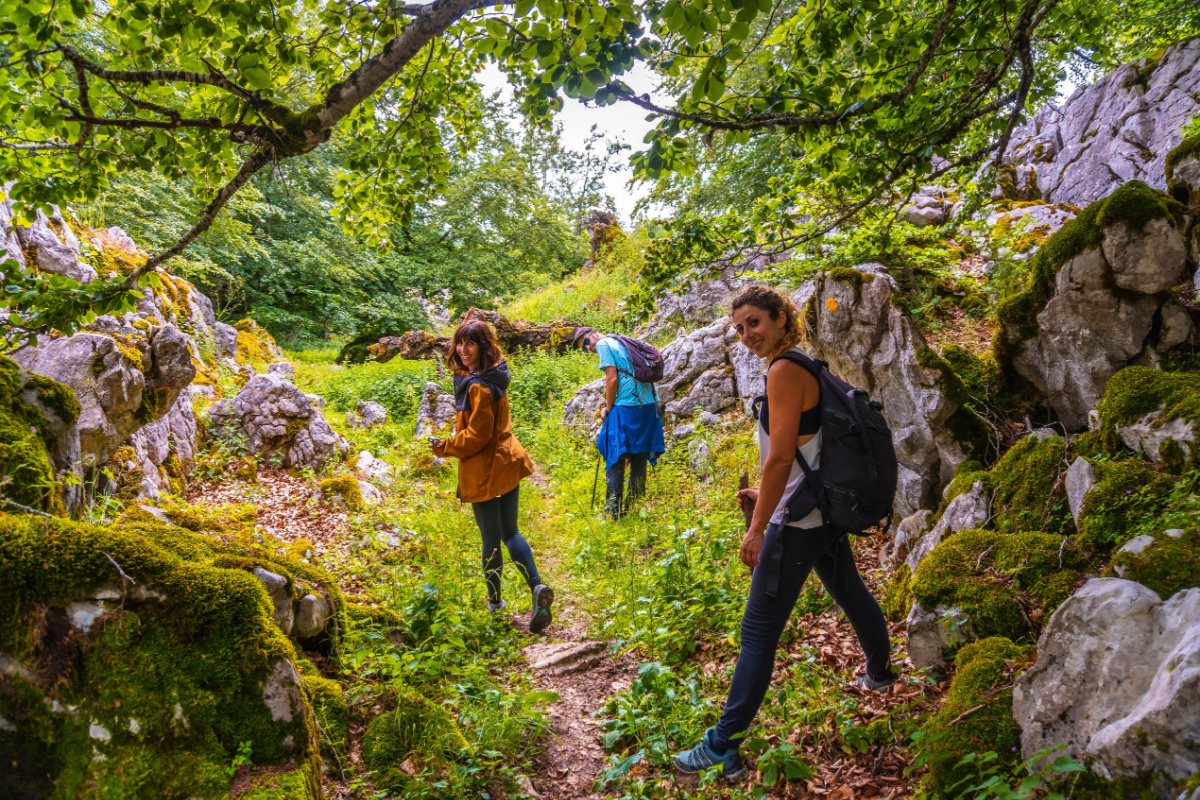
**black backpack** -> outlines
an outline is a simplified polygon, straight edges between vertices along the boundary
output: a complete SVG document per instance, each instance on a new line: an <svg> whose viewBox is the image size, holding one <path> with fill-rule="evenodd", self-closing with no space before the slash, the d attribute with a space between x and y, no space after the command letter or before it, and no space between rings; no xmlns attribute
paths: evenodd
<svg viewBox="0 0 1200 800"><path fill-rule="evenodd" d="M647 343L631 337L617 334L610 335L623 344L628 354L633 369L632 376L638 381L652 384L662 380L664 375L664 360L659 350Z"/></svg>
<svg viewBox="0 0 1200 800"><path fill-rule="evenodd" d="M867 393L852 386L829 372L828 364L793 350L772 360L786 359L804 367L819 381L822 441L819 470L812 469L798 447L795 456L806 477L787 502L789 520L800 520L819 507L824 523L841 531L860 535L886 518L889 527L897 484L898 466L891 432L882 414L882 404L869 399Z"/></svg>

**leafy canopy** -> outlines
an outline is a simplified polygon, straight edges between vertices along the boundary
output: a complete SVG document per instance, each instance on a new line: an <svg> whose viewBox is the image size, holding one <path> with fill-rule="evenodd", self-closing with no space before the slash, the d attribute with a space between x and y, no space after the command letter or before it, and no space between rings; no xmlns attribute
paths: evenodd
<svg viewBox="0 0 1200 800"><path fill-rule="evenodd" d="M704 224L685 219L670 240L673 260L757 242L768 227L783 246L821 235L871 205L898 183L977 164L1001 149L1023 113L1052 95L1065 66L1082 53L1096 63L1110 58L1104 23L1118 17L1124 26L1118 45L1128 47L1147 26L1122 3L1087 0L815 0L519 0L492 4L473 0L437 0L429 5L303 0L285 5L269 0L145 0L93 5L85 0L0 0L0 40L6 50L0 96L0 178L17 181L9 192L22 208L96 198L122 169L152 170L173 181L187 176L206 203L191 228L123 281L126 288L191 243L259 170L310 153L339 133L351 144L333 193L340 221L383 238L392 218L408 223L415 207L446 191L453 157L477 145L485 106L475 77L490 61L507 73L530 117L544 120L569 97L642 106L659 121L632 164L649 179L696 167L688 132L696 129L740 145L767 131L790 137L796 156L755 206ZM665 78L674 101L660 106L621 79L641 59ZM802 216L791 212L812 197L821 201ZM1190 5L1157 0L1156 8Z"/></svg>

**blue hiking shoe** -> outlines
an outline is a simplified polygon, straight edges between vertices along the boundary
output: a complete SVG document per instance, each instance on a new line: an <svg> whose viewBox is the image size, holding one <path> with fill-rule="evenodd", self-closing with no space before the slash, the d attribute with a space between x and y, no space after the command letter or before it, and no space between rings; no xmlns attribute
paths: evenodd
<svg viewBox="0 0 1200 800"><path fill-rule="evenodd" d="M889 667L887 670L883 675L872 675L869 671L864 673L855 684L858 688L873 691L884 691L897 681L900 676Z"/></svg>
<svg viewBox="0 0 1200 800"><path fill-rule="evenodd" d="M712 748L712 742L715 731L711 727L705 733L700 743L693 748L679 753L674 760L674 765L677 771L684 774L692 775L721 764L723 777L728 781L736 780L745 773L745 768L740 758L737 748L732 748L720 755Z"/></svg>

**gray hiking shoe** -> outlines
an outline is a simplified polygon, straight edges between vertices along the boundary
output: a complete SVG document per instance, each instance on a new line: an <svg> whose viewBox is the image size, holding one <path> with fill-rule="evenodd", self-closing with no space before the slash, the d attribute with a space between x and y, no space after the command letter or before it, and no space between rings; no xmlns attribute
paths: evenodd
<svg viewBox="0 0 1200 800"><path fill-rule="evenodd" d="M554 598L554 593L551 588L539 583L533 590L533 608L529 625L530 633L539 633L551 624L552 618L551 606Z"/></svg>
<svg viewBox="0 0 1200 800"><path fill-rule="evenodd" d="M494 614L505 612L507 611L507 603L502 599L497 603L488 602L488 609L489 613Z"/></svg>
<svg viewBox="0 0 1200 800"><path fill-rule="evenodd" d="M883 675L872 675L867 671L854 685L862 689L874 691L881 691L886 689L896 682L900 676L889 667Z"/></svg>
<svg viewBox="0 0 1200 800"><path fill-rule="evenodd" d="M723 778L729 782L740 778L745 772L745 767L740 758L737 748L732 748L720 755L713 749L712 742L716 730L709 728L705 733L700 743L693 748L679 753L674 760L675 769L681 773L691 775L721 764Z"/></svg>

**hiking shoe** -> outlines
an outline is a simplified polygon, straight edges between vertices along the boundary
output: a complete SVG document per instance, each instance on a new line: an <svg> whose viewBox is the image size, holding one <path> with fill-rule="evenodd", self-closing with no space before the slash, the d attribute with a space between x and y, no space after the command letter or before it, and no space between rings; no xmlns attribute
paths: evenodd
<svg viewBox="0 0 1200 800"><path fill-rule="evenodd" d="M891 670L890 666L883 675L873 676L869 672L865 672L854 685L862 689L874 691L881 691L886 689L898 680L899 675Z"/></svg>
<svg viewBox="0 0 1200 800"><path fill-rule="evenodd" d="M501 613L507 611L507 603L502 599L496 603L488 602L488 609L489 613L494 614Z"/></svg>
<svg viewBox="0 0 1200 800"><path fill-rule="evenodd" d="M700 743L693 748L679 753L674 760L675 769L681 773L690 775L698 773L705 769L721 765L724 779L730 782L739 778L745 773L745 768L740 758L737 748L732 748L720 755L713 749L712 742L716 730L710 728L705 733Z"/></svg>
<svg viewBox="0 0 1200 800"><path fill-rule="evenodd" d="M530 632L539 633L549 626L552 620L551 605L555 595L551 588L539 583L533 590L533 608L529 625Z"/></svg>

